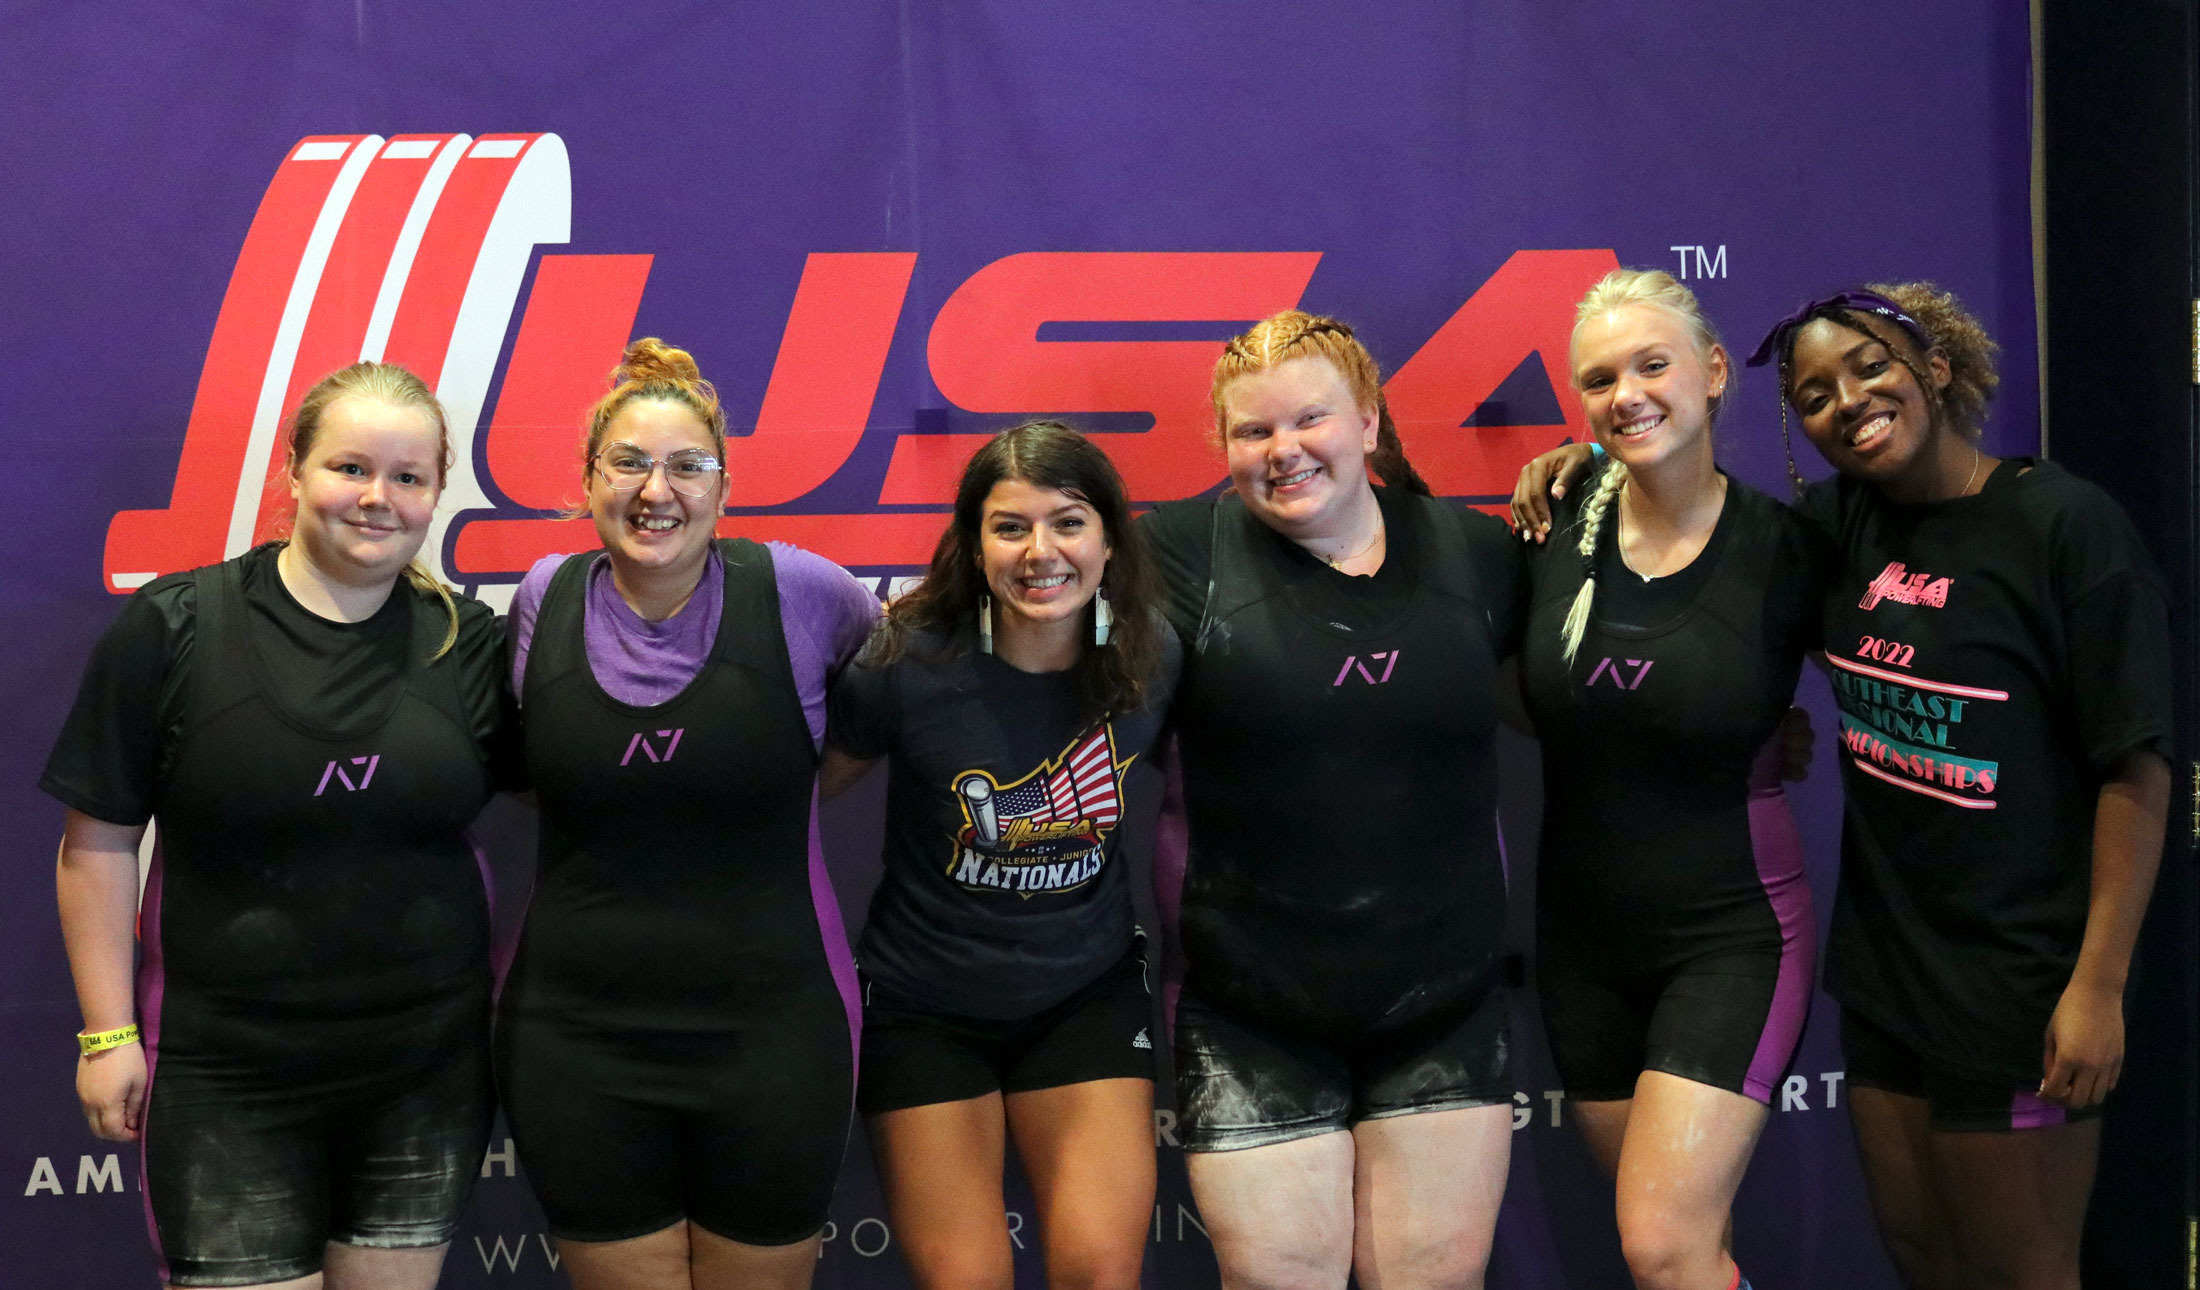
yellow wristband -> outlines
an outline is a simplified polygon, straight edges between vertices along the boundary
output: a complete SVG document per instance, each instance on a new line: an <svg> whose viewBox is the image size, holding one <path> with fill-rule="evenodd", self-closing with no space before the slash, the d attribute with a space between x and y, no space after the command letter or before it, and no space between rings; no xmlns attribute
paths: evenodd
<svg viewBox="0 0 2200 1290"><path fill-rule="evenodd" d="M98 1033L78 1033L81 1055L89 1055L112 1048L139 1042L140 1038L139 1026L134 1023L123 1027Z"/></svg>

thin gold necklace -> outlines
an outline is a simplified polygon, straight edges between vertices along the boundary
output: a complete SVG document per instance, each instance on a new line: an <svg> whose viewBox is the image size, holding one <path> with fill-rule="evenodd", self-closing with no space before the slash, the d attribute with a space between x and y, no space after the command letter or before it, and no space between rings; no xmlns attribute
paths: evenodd
<svg viewBox="0 0 2200 1290"><path fill-rule="evenodd" d="M1379 522L1375 533L1359 551L1341 558L1327 555L1322 557L1331 568L1341 572L1344 565L1365 555L1384 538L1385 532L1383 525Z"/></svg>

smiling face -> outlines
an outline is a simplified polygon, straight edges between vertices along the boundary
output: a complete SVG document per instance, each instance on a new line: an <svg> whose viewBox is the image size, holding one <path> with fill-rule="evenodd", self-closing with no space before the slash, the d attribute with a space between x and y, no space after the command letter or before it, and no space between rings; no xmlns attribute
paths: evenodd
<svg viewBox="0 0 2200 1290"><path fill-rule="evenodd" d="M979 562L987 588L996 606L996 632L1075 624L1100 587L1112 551L1099 514L1089 503L1069 493L1006 477L994 485L980 506Z"/></svg>
<svg viewBox="0 0 2200 1290"><path fill-rule="evenodd" d="M653 469L638 488L614 489L608 470L599 465L605 454L623 444L633 453L663 462L675 453L694 450L715 457L717 449L706 425L688 406L667 399L635 398L620 409L607 426L588 472L588 508L603 545L623 579L656 579L681 570L700 571L724 504L727 482L720 471L704 495L691 498L673 488L664 468Z"/></svg>
<svg viewBox="0 0 2200 1290"><path fill-rule="evenodd" d="M1591 428L1605 451L1637 473L1694 453L1709 456L1711 406L1725 392L1729 366L1723 347L1712 345L1708 354L1699 354L1691 327L1668 310L1644 304L1626 304L1585 319L1575 330L1571 347L1572 377Z"/></svg>
<svg viewBox="0 0 2200 1290"><path fill-rule="evenodd" d="M1918 492L1931 481L1945 430L1944 419L1934 416L1934 396L1919 380L1920 373L1936 392L1950 382L1947 358L1937 348L1924 355L1895 351L1896 339L1873 330L1860 331L1823 317L1808 322L1796 332L1788 368L1787 398L1799 417L1803 431L1827 462L1844 474L1861 478L1891 493Z"/></svg>
<svg viewBox="0 0 2200 1290"><path fill-rule="evenodd" d="M292 461L289 484L297 509L292 539L316 570L337 581L357 586L394 581L417 553L426 536L440 492L441 441L435 419L428 410L361 396L339 398L325 409L304 459Z"/></svg>
<svg viewBox="0 0 2200 1290"><path fill-rule="evenodd" d="M1375 407L1358 405L1345 378L1326 357L1304 356L1231 380L1220 396L1225 451L1232 484L1249 510L1271 528L1292 538L1326 537L1344 531L1369 492L1365 462L1376 446L1379 417Z"/></svg>

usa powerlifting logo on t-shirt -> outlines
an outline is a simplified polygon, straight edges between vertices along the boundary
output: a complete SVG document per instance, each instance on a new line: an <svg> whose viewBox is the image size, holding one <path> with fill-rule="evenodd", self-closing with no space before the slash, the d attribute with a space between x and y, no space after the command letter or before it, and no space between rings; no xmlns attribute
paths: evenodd
<svg viewBox="0 0 2200 1290"><path fill-rule="evenodd" d="M953 880L968 890L1010 890L1026 896L1072 890L1094 879L1105 862L1104 843L1121 815L1122 779L1134 759L1117 759L1111 724L1104 723L1076 739L1057 756L1018 779L1005 784L984 770L966 770L951 781L965 817L949 868Z"/></svg>

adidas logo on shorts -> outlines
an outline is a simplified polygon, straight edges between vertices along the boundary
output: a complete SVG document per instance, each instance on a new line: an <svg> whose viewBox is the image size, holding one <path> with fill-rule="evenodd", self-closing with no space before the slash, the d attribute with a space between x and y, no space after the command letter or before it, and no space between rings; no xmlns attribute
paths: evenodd
<svg viewBox="0 0 2200 1290"><path fill-rule="evenodd" d="M1154 1047L1149 1036L1149 1028L1142 1028L1132 1040L1133 1048L1150 1050Z"/></svg>

